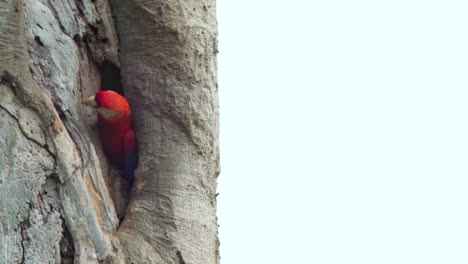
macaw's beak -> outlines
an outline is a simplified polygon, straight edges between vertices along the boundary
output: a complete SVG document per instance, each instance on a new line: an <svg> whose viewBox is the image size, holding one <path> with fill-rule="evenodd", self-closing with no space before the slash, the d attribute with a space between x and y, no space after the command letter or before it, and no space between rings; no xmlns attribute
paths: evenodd
<svg viewBox="0 0 468 264"><path fill-rule="evenodd" d="M91 96L87 98L82 101L83 103L84 104L88 106L95 107L96 107L95 96Z"/></svg>

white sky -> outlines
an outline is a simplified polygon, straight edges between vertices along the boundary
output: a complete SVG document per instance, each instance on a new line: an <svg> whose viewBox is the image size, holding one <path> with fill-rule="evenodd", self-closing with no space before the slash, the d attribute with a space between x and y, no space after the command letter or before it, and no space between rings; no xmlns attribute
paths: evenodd
<svg viewBox="0 0 468 264"><path fill-rule="evenodd" d="M222 172L219 179L218 211L220 230L222 264L288 264L292 263L335 264L425 264L468 264L468 1L440 0L370 1L330 0L310 1L244 0L218 0L219 42L219 75L221 114L221 152Z"/></svg>

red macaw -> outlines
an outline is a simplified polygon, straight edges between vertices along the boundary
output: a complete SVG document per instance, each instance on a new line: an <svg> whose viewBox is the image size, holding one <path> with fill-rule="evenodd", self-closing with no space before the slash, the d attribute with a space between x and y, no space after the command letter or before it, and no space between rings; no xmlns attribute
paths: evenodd
<svg viewBox="0 0 468 264"><path fill-rule="evenodd" d="M122 170L131 187L133 183L134 170L136 169L138 161L137 143L134 131L132 127L131 110L128 102L124 97L113 91L109 90L97 92L95 96L92 96L84 100L83 103L96 108L97 112L98 127L104 152L110 162L118 166Z"/></svg>

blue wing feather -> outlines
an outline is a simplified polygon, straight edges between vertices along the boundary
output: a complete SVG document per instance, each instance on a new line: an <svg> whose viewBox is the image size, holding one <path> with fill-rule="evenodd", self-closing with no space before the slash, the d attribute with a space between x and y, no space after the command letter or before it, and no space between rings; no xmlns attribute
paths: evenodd
<svg viewBox="0 0 468 264"><path fill-rule="evenodd" d="M136 170L138 163L138 149L134 131L130 130L126 133L125 138L125 166L124 170L125 176L127 179L130 187L134 186L133 185L134 179L134 171Z"/></svg>

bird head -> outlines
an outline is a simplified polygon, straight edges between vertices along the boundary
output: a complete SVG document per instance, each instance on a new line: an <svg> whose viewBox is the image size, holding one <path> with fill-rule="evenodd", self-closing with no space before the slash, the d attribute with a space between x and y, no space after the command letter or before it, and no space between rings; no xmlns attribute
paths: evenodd
<svg viewBox="0 0 468 264"><path fill-rule="evenodd" d="M93 107L95 107L100 117L108 121L119 121L123 119L129 119L131 115L129 104L125 98L119 94L111 90L101 91L97 92L95 96L89 97L83 100L83 104Z"/></svg>

